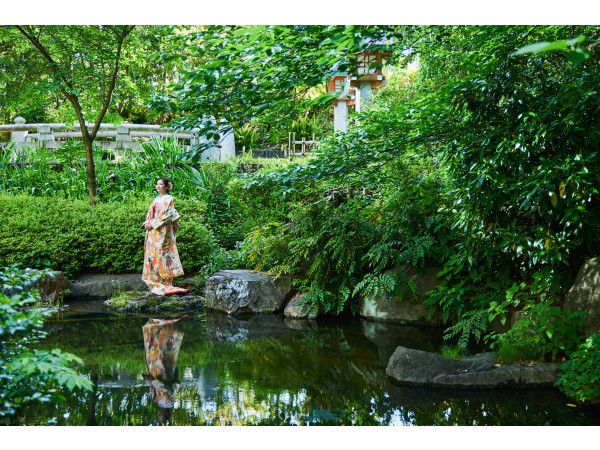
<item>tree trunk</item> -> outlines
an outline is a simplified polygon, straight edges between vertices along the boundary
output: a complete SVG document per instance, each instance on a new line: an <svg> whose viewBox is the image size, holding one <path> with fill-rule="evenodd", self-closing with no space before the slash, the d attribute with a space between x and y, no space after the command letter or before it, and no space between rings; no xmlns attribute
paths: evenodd
<svg viewBox="0 0 600 450"><path fill-rule="evenodd" d="M95 172L95 167L93 151L93 141L86 129L85 132L82 129L82 135L85 149L86 157L86 171L88 183L88 189L89 201L91 206L95 206L97 203L97 190Z"/></svg>

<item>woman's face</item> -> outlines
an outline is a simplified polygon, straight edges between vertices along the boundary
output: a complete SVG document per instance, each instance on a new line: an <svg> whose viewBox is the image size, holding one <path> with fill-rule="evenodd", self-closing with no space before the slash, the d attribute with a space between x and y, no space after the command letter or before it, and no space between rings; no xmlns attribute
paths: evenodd
<svg viewBox="0 0 600 450"><path fill-rule="evenodd" d="M158 179L156 185L156 190L159 194L163 195L166 194L167 190L167 188L162 180Z"/></svg>

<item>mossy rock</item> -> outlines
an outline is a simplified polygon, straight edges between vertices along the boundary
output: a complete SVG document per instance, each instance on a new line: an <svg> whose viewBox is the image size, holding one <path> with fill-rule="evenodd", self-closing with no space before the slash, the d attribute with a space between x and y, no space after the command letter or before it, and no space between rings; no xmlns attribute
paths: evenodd
<svg viewBox="0 0 600 450"><path fill-rule="evenodd" d="M192 294L181 295L159 296L149 292L141 293L132 292L130 293L124 293L118 296L105 301L104 304L108 310L124 313L133 312L168 312L173 311L180 312L184 312L202 309L204 302L204 298L200 296Z"/></svg>

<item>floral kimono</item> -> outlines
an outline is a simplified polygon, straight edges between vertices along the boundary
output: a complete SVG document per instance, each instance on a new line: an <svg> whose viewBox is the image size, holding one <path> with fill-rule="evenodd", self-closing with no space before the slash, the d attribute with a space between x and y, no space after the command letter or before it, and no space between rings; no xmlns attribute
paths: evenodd
<svg viewBox="0 0 600 450"><path fill-rule="evenodd" d="M172 279L184 275L176 245L175 236L178 226L179 215L173 205L173 199L169 194L156 197L149 209L145 223L149 223L153 228L146 231L145 242L143 274L142 278L152 292L158 295L165 295L188 292L190 290L172 287Z"/></svg>

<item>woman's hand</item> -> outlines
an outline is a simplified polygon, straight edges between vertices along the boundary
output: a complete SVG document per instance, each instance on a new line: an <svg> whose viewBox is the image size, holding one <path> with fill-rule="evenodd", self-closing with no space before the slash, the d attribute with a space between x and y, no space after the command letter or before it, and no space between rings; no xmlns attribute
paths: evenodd
<svg viewBox="0 0 600 450"><path fill-rule="evenodd" d="M152 225L149 223L145 223L144 226L145 229L148 230L152 230Z"/></svg>

